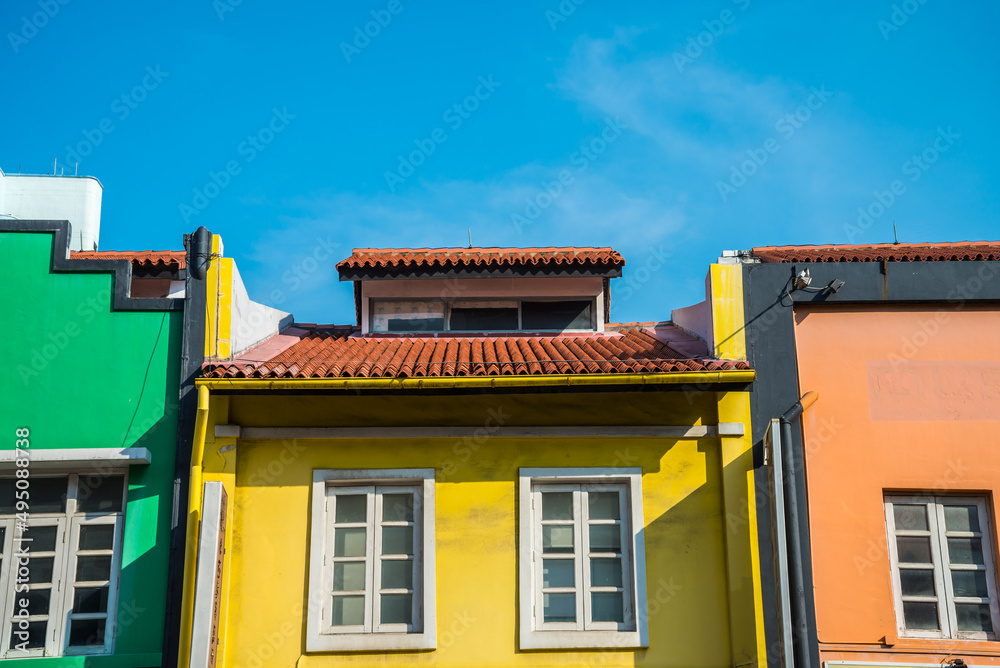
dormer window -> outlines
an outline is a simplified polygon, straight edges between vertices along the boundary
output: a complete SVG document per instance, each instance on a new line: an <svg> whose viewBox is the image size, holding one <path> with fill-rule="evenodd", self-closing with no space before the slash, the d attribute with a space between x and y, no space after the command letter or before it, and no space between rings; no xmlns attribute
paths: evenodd
<svg viewBox="0 0 1000 668"><path fill-rule="evenodd" d="M621 276L624 259L611 248L485 248L443 249L356 249L352 255L337 265L341 281L354 281L359 325L363 334L469 333L473 334L519 332L541 333L602 331L608 319L609 279Z"/></svg>
<svg viewBox="0 0 1000 668"><path fill-rule="evenodd" d="M593 331L596 327L594 320L594 300L537 300L485 300L437 301L396 299L392 300L371 299L371 331L379 333L430 332L454 332L573 331Z"/></svg>

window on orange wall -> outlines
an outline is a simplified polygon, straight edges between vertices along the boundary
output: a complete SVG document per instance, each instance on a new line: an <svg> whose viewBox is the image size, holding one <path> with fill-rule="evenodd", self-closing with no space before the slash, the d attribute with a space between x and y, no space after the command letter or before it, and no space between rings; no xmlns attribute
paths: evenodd
<svg viewBox="0 0 1000 668"><path fill-rule="evenodd" d="M900 637L993 640L1000 636L995 560L991 535L992 522L985 497L886 495L884 503L898 632Z"/></svg>

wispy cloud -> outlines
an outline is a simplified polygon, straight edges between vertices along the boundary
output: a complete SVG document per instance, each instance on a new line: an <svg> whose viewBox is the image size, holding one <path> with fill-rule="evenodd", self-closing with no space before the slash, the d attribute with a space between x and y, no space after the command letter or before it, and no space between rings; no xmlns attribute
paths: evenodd
<svg viewBox="0 0 1000 668"><path fill-rule="evenodd" d="M657 246L666 243L672 256L615 317L626 319L669 318L669 308L700 300L700 277L721 249L771 240L761 232L803 223L802 216L836 236L844 221L823 204L841 199L867 177L857 164L868 133L846 121L834 98L795 123L792 137L780 130L782 119L798 111L821 82L787 82L775 77L755 77L704 57L679 72L669 53L644 54L635 47L642 37L641 29L618 29L610 38L579 37L559 70L556 91L578 104L582 117L594 121L592 135L580 137L581 148L602 134L599 124L617 118L627 128L580 169L576 153L551 163L532 162L482 180L425 181L398 194L320 193L287 201L279 230L262 236L248 259L258 264L262 283L279 286L285 273L317 238L336 238L342 252L322 271L316 270L283 305L308 320L331 319L317 314L319 308L336 307L340 320L353 318L353 300L347 287L335 292L333 262L349 254L351 247L466 246L470 227L475 245L612 245L638 264ZM753 179L728 202L720 198L716 184L771 137L780 148L754 170ZM541 197L542 208L527 225L517 225L515 217ZM547 201L544 193L565 169L573 179Z"/></svg>

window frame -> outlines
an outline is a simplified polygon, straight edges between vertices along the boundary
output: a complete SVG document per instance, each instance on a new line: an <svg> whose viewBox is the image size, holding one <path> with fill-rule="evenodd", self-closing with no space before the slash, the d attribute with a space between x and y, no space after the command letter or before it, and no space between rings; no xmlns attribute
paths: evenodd
<svg viewBox="0 0 1000 668"><path fill-rule="evenodd" d="M434 649L436 645L436 605L434 527L434 469L318 469L313 472L310 545L309 550L309 578L306 652L375 651L414 649ZM395 490L414 491L414 550L413 615L411 624L382 625L377 620L379 592L375 590L380 580L380 553L376 551L379 526L385 522L374 510L380 505L377 496ZM348 627L335 627L328 623L332 620L334 558L331 543L336 514L328 503L332 488L341 493L365 493L368 512L365 526L374 527L366 536L366 569L365 624Z"/></svg>
<svg viewBox="0 0 1000 668"><path fill-rule="evenodd" d="M992 518L986 496L932 495L910 495L895 493L884 493L884 510L894 605L898 635L902 638L990 641L1000 638L1000 602L998 598L997 575L992 530ZM938 630L907 629L905 624L895 523L893 508L895 504L906 505L921 505L926 506L933 564L933 570L938 613ZM977 603L972 600L955 600L973 597L955 597L951 575L953 564L948 556L948 533L945 527L944 508L949 505L975 506L978 511L982 547L993 632L973 631L959 631L957 627L956 603ZM976 569L953 569L958 570L980 570ZM980 598L978 603L986 603Z"/></svg>
<svg viewBox="0 0 1000 668"><path fill-rule="evenodd" d="M124 539L124 525L127 509L130 472L126 465L103 468L95 474L102 478L123 477L121 510L112 512L87 512L78 510L78 496L81 478L88 477L88 473L46 468L31 476L29 480L44 478L65 478L67 482L66 504L63 512L29 513L29 539L31 527L56 526L56 548L53 555L53 571L48 613L48 621L44 648L23 650L10 649L14 608L18 597L11 586L11 569L16 568L16 551L14 540L15 515L0 515L0 523L6 528L3 548L4 562L0 571L0 660L43 657L98 656L113 655L115 646L117 613ZM106 613L74 613L72 609L76 587L76 575L80 528L84 524L108 524L114 526L109 581L94 586L109 587ZM105 618L104 645L68 647L73 619L100 619ZM10 470L0 472L0 478L11 478Z"/></svg>
<svg viewBox="0 0 1000 668"><path fill-rule="evenodd" d="M522 468L519 472L518 490L519 512L519 646L521 650L585 648L612 648L631 649L648 647L648 633L641 467L622 468ZM577 491L620 491L620 503L625 506L621 515L623 578L623 596L626 610L624 622L593 622L590 618L590 584L584 580L589 572L589 552L583 552L590 532L574 529L575 562L581 566L574 569L577 592L577 622L545 622L540 618L542 607L541 509L540 496L543 491L554 491L558 489ZM582 507L585 502L583 494L574 494L574 528L590 522Z"/></svg>
<svg viewBox="0 0 1000 668"><path fill-rule="evenodd" d="M373 334L416 334L445 332L470 335L485 331L502 333L527 332L598 332L597 296L583 296L569 297L555 296L533 297L486 297L478 299L470 296L459 299L445 299L421 297L369 297L369 332ZM380 331L375 328L376 304L387 302L439 302L443 304L443 314L444 328L440 330L430 330ZM547 329L524 329L522 323L523 302L588 302L590 306L590 324L589 328ZM471 308L463 305L474 303L478 304L492 302L505 305L495 308L517 308L518 328L511 330L452 330L451 325L451 308Z"/></svg>

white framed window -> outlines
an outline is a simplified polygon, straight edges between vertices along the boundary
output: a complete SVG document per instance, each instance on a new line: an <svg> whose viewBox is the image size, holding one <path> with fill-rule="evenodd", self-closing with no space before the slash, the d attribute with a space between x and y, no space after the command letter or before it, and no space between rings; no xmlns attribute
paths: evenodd
<svg viewBox="0 0 1000 668"><path fill-rule="evenodd" d="M0 609L3 615L0 630L0 656L7 659L25 657L109 654L113 652L117 593L121 564L124 511L127 490L126 471L92 475L33 473L28 479L0 476ZM27 513L26 529L22 528Z"/></svg>
<svg viewBox="0 0 1000 668"><path fill-rule="evenodd" d="M995 562L990 528L992 524L985 497L886 495L884 503L898 632L901 637L994 640L1000 636Z"/></svg>
<svg viewBox="0 0 1000 668"><path fill-rule="evenodd" d="M454 331L458 332L527 331L557 332L564 331L594 331L597 327L597 306L595 298L541 298L505 299L491 298L458 300L394 299L371 299L371 332L429 332Z"/></svg>
<svg viewBox="0 0 1000 668"><path fill-rule="evenodd" d="M641 479L641 468L528 469L519 472L519 581L520 649L583 648L639 648L648 646Z"/></svg>
<svg viewBox="0 0 1000 668"><path fill-rule="evenodd" d="M373 469L365 470L315 470L313 483L307 652L410 649L433 649L436 645L434 521L434 469Z"/></svg>

